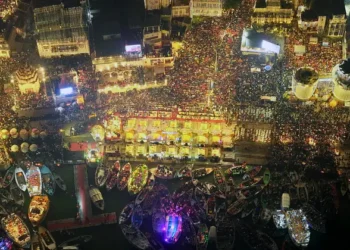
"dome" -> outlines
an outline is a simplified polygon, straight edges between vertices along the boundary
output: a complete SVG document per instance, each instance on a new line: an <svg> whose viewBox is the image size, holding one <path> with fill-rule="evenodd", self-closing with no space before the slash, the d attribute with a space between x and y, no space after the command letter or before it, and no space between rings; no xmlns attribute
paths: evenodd
<svg viewBox="0 0 350 250"><path fill-rule="evenodd" d="M32 152L36 152L38 148L39 147L35 144L31 144L33 145L30 145L29 150Z"/></svg>
<svg viewBox="0 0 350 250"><path fill-rule="evenodd" d="M17 69L15 76L19 85L24 84L30 84L30 83L34 84L38 82L39 80L37 72L34 68L28 65L25 65L18 70Z"/></svg>
<svg viewBox="0 0 350 250"><path fill-rule="evenodd" d="M297 69L295 73L292 80L293 82L293 90L296 97L301 100L305 100L305 101L311 98L315 91L319 77L319 74L313 68L309 67L304 67Z"/></svg>
<svg viewBox="0 0 350 250"><path fill-rule="evenodd" d="M10 149L12 153L13 152L18 152L19 148L19 146L17 145L12 145Z"/></svg>
<svg viewBox="0 0 350 250"><path fill-rule="evenodd" d="M348 59L337 65L333 68L332 76L334 85L333 92L334 97L338 100L343 101L341 102L346 102L350 101L350 60Z"/></svg>

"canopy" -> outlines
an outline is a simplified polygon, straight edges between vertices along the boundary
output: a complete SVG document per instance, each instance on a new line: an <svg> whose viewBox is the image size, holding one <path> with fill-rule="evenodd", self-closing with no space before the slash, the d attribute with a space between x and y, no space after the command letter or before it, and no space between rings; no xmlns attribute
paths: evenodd
<svg viewBox="0 0 350 250"><path fill-rule="evenodd" d="M18 132L16 128L12 128L10 131L11 136L15 134L18 134Z"/></svg>
<svg viewBox="0 0 350 250"><path fill-rule="evenodd" d="M10 150L12 151L10 152L18 152L19 148L19 146L17 145L12 145Z"/></svg>
<svg viewBox="0 0 350 250"><path fill-rule="evenodd" d="M47 132L45 131L41 131L40 134L40 136L42 139L46 137L47 136Z"/></svg>
<svg viewBox="0 0 350 250"><path fill-rule="evenodd" d="M28 137L28 131L25 129L21 129L20 132L20 137L23 139L27 139Z"/></svg>
<svg viewBox="0 0 350 250"><path fill-rule="evenodd" d="M36 138L38 137L40 133L38 129L34 128L33 128L31 132L31 137Z"/></svg>
<svg viewBox="0 0 350 250"><path fill-rule="evenodd" d="M9 135L9 131L5 129L4 128L1 132L1 138L5 140L6 139L8 139Z"/></svg>
<svg viewBox="0 0 350 250"><path fill-rule="evenodd" d="M33 145L30 145L29 150L32 152L36 152L38 148L39 147L35 144L31 144Z"/></svg>
<svg viewBox="0 0 350 250"><path fill-rule="evenodd" d="M28 152L28 148L22 148L21 146L21 152L26 153Z"/></svg>

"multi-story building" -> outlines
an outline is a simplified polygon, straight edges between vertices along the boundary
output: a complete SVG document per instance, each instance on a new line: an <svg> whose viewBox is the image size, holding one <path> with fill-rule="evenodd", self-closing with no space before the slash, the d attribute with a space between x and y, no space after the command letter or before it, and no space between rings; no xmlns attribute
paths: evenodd
<svg viewBox="0 0 350 250"><path fill-rule="evenodd" d="M53 5L34 9L35 30L37 35L37 45L40 57L49 57L80 54L90 54L90 49L88 37L87 15L84 7L80 6L65 8L63 4Z"/></svg>
<svg viewBox="0 0 350 250"><path fill-rule="evenodd" d="M257 0L254 7L252 17L251 15L251 20L253 24L263 25L268 24L291 24L293 17L293 4L284 0Z"/></svg>
<svg viewBox="0 0 350 250"><path fill-rule="evenodd" d="M190 15L190 7L189 2L190 4L190 0L174 0L172 5L171 7L171 11L172 17L189 17Z"/></svg>
<svg viewBox="0 0 350 250"><path fill-rule="evenodd" d="M0 34L0 57L2 57L9 58L11 55L11 51L7 41L4 38L3 34Z"/></svg>
<svg viewBox="0 0 350 250"><path fill-rule="evenodd" d="M190 11L191 17L196 16L222 16L223 4L222 0L191 0L190 3Z"/></svg>
<svg viewBox="0 0 350 250"><path fill-rule="evenodd" d="M162 41L161 22L160 15L159 15L151 13L150 14L146 16L143 31L143 46L145 47L146 45L151 46L155 48L161 48L162 46Z"/></svg>
<svg viewBox="0 0 350 250"><path fill-rule="evenodd" d="M171 3L171 0L144 0L144 5L146 10L155 10L168 7Z"/></svg>

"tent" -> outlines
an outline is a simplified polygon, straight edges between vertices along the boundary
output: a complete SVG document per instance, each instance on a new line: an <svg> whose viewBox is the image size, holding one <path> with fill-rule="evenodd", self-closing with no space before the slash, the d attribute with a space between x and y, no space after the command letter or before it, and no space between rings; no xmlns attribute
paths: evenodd
<svg viewBox="0 0 350 250"><path fill-rule="evenodd" d="M9 138L9 131L5 129L4 128L1 132L1 138L4 139L4 140Z"/></svg>
<svg viewBox="0 0 350 250"><path fill-rule="evenodd" d="M47 136L47 132L45 131L41 131L40 134L40 138L42 138L42 139L46 137Z"/></svg>
<svg viewBox="0 0 350 250"><path fill-rule="evenodd" d="M33 145L30 145L29 150L32 152L36 152L38 148L39 147L35 144L31 144Z"/></svg>
<svg viewBox="0 0 350 250"><path fill-rule="evenodd" d="M39 138L38 137L40 133L38 129L34 128L33 128L31 132L31 137L35 138Z"/></svg>
<svg viewBox="0 0 350 250"><path fill-rule="evenodd" d="M17 145L12 145L10 151L13 152L18 152L19 148L19 146Z"/></svg>
<svg viewBox="0 0 350 250"><path fill-rule="evenodd" d="M21 129L20 132L20 137L24 140L28 139L28 131L25 129Z"/></svg>

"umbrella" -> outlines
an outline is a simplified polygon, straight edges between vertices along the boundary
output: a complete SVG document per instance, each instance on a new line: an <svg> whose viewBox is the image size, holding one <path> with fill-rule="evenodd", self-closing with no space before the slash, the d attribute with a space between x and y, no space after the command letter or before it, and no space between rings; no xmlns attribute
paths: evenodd
<svg viewBox="0 0 350 250"><path fill-rule="evenodd" d="M29 145L27 142L23 142L21 145L21 149L24 148L28 149Z"/></svg>
<svg viewBox="0 0 350 250"><path fill-rule="evenodd" d="M5 129L4 128L1 132L1 138L5 140L6 139L9 137L9 131Z"/></svg>
<svg viewBox="0 0 350 250"><path fill-rule="evenodd" d="M40 133L38 129L34 128L35 129L32 129L31 133L31 137L36 138L38 137Z"/></svg>
<svg viewBox="0 0 350 250"><path fill-rule="evenodd" d="M28 152L28 148L21 148L21 152L23 153L27 153Z"/></svg>
<svg viewBox="0 0 350 250"><path fill-rule="evenodd" d="M12 138L17 138L18 136L18 132L16 128L12 128L10 131L10 134Z"/></svg>
<svg viewBox="0 0 350 250"><path fill-rule="evenodd" d="M18 152L19 148L18 145L12 145L10 150L12 151L10 152Z"/></svg>
<svg viewBox="0 0 350 250"><path fill-rule="evenodd" d="M47 132L45 131L41 131L40 134L40 136L42 139L46 137L47 136Z"/></svg>
<svg viewBox="0 0 350 250"><path fill-rule="evenodd" d="M20 132L20 137L23 139L27 139L28 137L28 131L25 129L21 129Z"/></svg>
<svg viewBox="0 0 350 250"><path fill-rule="evenodd" d="M39 147L35 144L31 144L33 145L30 145L29 150L32 152L36 152L38 148Z"/></svg>

